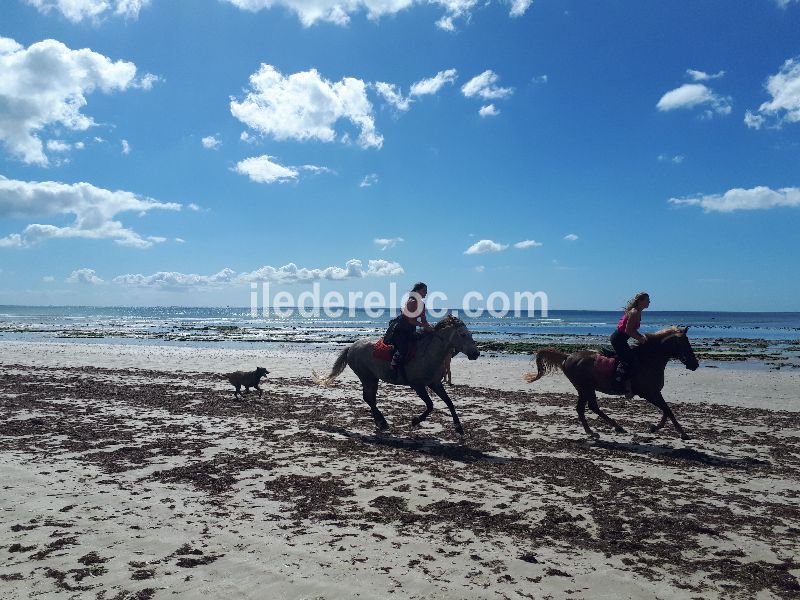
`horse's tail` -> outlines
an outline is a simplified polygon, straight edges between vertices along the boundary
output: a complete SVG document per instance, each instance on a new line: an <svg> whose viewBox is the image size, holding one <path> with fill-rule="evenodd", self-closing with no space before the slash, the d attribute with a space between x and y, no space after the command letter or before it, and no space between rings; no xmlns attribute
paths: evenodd
<svg viewBox="0 0 800 600"><path fill-rule="evenodd" d="M347 360L349 347L343 349L337 358L329 375L325 377L320 377L316 372L312 370L312 375L315 382L321 385L327 386L331 385L334 381L343 371L347 365Z"/></svg>
<svg viewBox="0 0 800 600"><path fill-rule="evenodd" d="M546 348L538 351L536 354L536 361L537 373L528 372L524 375L524 379L529 383L533 383L547 374L556 370L563 370L563 364L568 356L567 354L558 350L550 348Z"/></svg>

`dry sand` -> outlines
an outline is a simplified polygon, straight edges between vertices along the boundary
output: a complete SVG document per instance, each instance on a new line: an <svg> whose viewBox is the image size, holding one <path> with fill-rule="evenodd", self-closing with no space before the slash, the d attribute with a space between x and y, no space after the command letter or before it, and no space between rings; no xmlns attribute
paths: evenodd
<svg viewBox="0 0 800 600"><path fill-rule="evenodd" d="M337 351L285 348L251 351L176 346L0 342L0 557L0 598L452 598L788 598L800 595L800 404L797 372L733 369L668 370L665 395L693 440L681 441L668 425L658 436L642 433L659 415L640 399L602 398L602 405L634 434L614 434L595 421L601 440L587 440L576 420L572 390L562 376L551 376L531 386L521 380L528 360L488 356L471 363L457 358L452 365L456 387L449 388L467 432L463 440L454 434L448 411L441 405L419 429L408 426L423 404L410 392L382 385L378 402L394 429L377 436L355 378L347 371L336 388L319 388L309 377L311 370L327 371ZM213 374L258 366L271 370L263 395L234 402L230 385Z"/></svg>

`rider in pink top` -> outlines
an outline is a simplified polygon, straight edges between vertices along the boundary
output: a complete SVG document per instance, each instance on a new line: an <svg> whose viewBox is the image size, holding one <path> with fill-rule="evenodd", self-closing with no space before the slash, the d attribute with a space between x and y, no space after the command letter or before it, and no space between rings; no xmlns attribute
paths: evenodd
<svg viewBox="0 0 800 600"><path fill-rule="evenodd" d="M615 380L618 385L625 383L626 391L626 397L633 397L630 378L636 360L636 356L628 344L628 339L633 338L642 344L647 338L638 331L641 323L641 314L650 304L650 296L645 292L639 292L626 305L625 312L618 322L617 329L611 334L611 343L619 358Z"/></svg>

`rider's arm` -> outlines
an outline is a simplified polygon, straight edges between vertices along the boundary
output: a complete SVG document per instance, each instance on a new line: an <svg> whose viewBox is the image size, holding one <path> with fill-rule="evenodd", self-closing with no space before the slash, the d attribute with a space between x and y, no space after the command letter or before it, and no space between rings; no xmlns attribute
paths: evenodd
<svg viewBox="0 0 800 600"><path fill-rule="evenodd" d="M433 329L428 323L426 317L424 305L419 317L411 317L410 315L415 313L418 309L417 300L413 297L406 302L406 314L404 316L409 324L427 329Z"/></svg>
<svg viewBox="0 0 800 600"><path fill-rule="evenodd" d="M625 333L640 342L644 342L646 337L638 332L641 320L641 313L637 310L632 310L629 314Z"/></svg>
<svg viewBox="0 0 800 600"><path fill-rule="evenodd" d="M426 316L426 311L424 306L423 304L423 309L419 317L419 321L418 325L423 328L427 330L433 329L432 328L432 327L428 322Z"/></svg>

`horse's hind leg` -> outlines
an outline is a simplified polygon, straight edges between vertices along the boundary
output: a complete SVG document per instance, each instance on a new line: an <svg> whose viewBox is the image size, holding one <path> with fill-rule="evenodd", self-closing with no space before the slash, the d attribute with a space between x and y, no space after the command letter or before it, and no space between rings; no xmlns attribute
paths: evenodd
<svg viewBox="0 0 800 600"><path fill-rule="evenodd" d="M664 399L660 392L655 394L646 396L646 399L657 407L662 410L662 418L658 425L651 426L651 433L655 433L665 424L667 419L671 420L677 431L682 439L688 439L689 437L678 422L672 411Z"/></svg>
<svg viewBox="0 0 800 600"><path fill-rule="evenodd" d="M459 435L463 435L463 429L453 403L446 392L441 382L436 383L436 384L429 386L437 395L440 398L444 401L451 413L456 431Z"/></svg>
<svg viewBox="0 0 800 600"><path fill-rule="evenodd" d="M426 406L425 410L418 416L413 418L411 422L412 427L419 425L422 421L426 419L433 409L433 403L426 389L426 386L419 386L413 388L419 396L424 402Z"/></svg>
<svg viewBox="0 0 800 600"><path fill-rule="evenodd" d="M380 411L377 407L377 403L376 399L378 386L378 378L361 377L363 394L363 398L370 408L373 419L377 428L382 431L388 429L389 425Z"/></svg>
<svg viewBox="0 0 800 600"><path fill-rule="evenodd" d="M589 408L598 415L601 419L614 428L615 432L620 433L626 433L625 429L621 427L618 423L607 415L599 406L596 395L593 392L588 399Z"/></svg>
<svg viewBox="0 0 800 600"><path fill-rule="evenodd" d="M594 437L599 437L599 435L593 431L589 426L585 416L585 410L587 402L592 398L594 398L594 391L587 391L585 392L579 392L578 402L576 408L579 420L584 428L587 435Z"/></svg>

